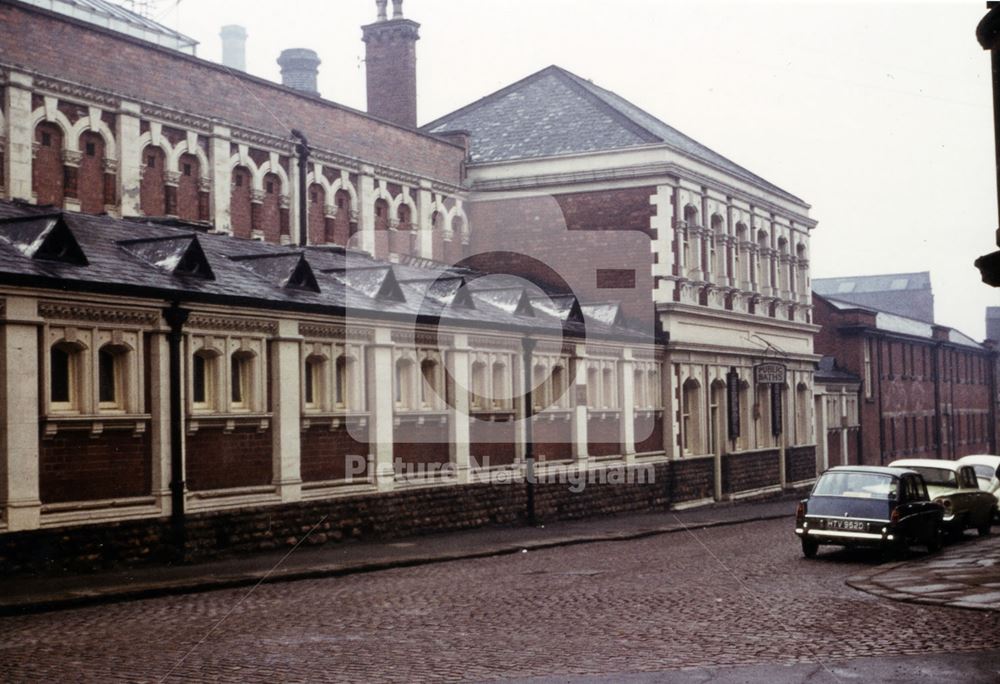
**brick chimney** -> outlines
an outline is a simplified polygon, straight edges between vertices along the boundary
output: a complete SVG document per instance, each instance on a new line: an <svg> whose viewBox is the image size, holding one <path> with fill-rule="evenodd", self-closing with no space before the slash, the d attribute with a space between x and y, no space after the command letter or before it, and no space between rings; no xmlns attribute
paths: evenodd
<svg viewBox="0 0 1000 684"><path fill-rule="evenodd" d="M290 48L282 51L277 61L281 69L282 85L314 95L319 95L317 88L317 78L320 61L316 52L310 49L302 48Z"/></svg>
<svg viewBox="0 0 1000 684"><path fill-rule="evenodd" d="M222 41L222 64L231 69L246 71L246 45L247 33L244 27L237 25L228 25L221 27L220 34Z"/></svg>
<svg viewBox="0 0 1000 684"><path fill-rule="evenodd" d="M402 17L402 0L393 0L393 14L390 20L386 15L387 0L376 0L378 13L376 22L362 27L366 51L367 110L369 114L403 126L415 128L417 123L416 86L416 42L419 38L418 31L420 24Z"/></svg>

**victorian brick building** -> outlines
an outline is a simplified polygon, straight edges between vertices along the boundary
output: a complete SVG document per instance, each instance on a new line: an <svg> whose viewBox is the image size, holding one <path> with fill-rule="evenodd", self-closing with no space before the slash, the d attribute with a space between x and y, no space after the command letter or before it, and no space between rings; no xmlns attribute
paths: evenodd
<svg viewBox="0 0 1000 684"><path fill-rule="evenodd" d="M992 345L980 344L954 329L816 294L814 298L816 321L823 327L816 337L816 350L835 359L839 367L860 379L858 394L860 433L857 450L835 454L847 462L880 465L898 458L911 457L954 459L968 454L996 452L996 354Z"/></svg>
<svg viewBox="0 0 1000 684"><path fill-rule="evenodd" d="M306 517L326 514L336 535L391 534L523 519L526 501L520 477L533 454L544 473L592 475L603 482L575 497L559 486L539 487L536 503L542 515L569 516L758 495L809 481L816 473L811 315L808 205L614 95L554 66L418 130L416 126L415 46L420 26L381 0L376 21L362 29L367 48L369 112L356 111L318 97L310 78L277 84L190 56L182 36L158 35L155 24L98 26L102 0L80 4L73 18L21 1L0 4L0 196L0 376L0 500L5 562L16 566L43 539L66 557L117 554L129 561L168 541L164 520L183 518L195 549L262 548L297 535ZM645 486L619 486L604 477L615 468L656 474ZM315 69L315 55L285 52L289 69ZM441 467L412 478L399 472L399 464Z"/></svg>

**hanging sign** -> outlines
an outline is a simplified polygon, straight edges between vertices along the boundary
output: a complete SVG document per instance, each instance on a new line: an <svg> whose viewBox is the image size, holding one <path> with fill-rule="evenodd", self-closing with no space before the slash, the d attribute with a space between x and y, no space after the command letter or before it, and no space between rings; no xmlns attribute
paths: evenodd
<svg viewBox="0 0 1000 684"><path fill-rule="evenodd" d="M782 405L783 387L779 384L771 384L770 388L771 394L771 407L772 435L776 437L780 436L783 430L782 426L783 420L783 409Z"/></svg>
<svg viewBox="0 0 1000 684"><path fill-rule="evenodd" d="M779 363L762 363L754 367L755 375L756 384L784 384L786 381L786 365Z"/></svg>
<svg viewBox="0 0 1000 684"><path fill-rule="evenodd" d="M740 412L739 374L733 366L726 376L727 399L728 415L728 435L730 440L735 441L740 435Z"/></svg>

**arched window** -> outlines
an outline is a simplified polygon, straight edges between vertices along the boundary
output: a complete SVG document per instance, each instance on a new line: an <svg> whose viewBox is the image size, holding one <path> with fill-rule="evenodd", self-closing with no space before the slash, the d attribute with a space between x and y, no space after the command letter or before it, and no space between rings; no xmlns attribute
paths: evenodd
<svg viewBox="0 0 1000 684"><path fill-rule="evenodd" d="M231 225L232 234L237 237L250 238L253 226L252 205L253 190L252 186L253 182L252 175L249 169L243 166L236 166L232 172L230 205Z"/></svg>
<svg viewBox="0 0 1000 684"><path fill-rule="evenodd" d="M470 406L474 409L481 409L485 408L486 386L486 364L478 361L473 363L471 371L471 386Z"/></svg>
<svg viewBox="0 0 1000 684"><path fill-rule="evenodd" d="M192 402L195 409L213 409L217 407L216 399L217 371L217 355L205 350L201 350L192 357Z"/></svg>
<svg viewBox="0 0 1000 684"><path fill-rule="evenodd" d="M303 401L306 409L319 410L323 409L325 391L324 382L326 366L326 358L314 354L306 357L303 381Z"/></svg>
<svg viewBox="0 0 1000 684"><path fill-rule="evenodd" d="M63 133L57 124L42 121L35 129L35 149L32 166L32 192L35 196L39 205L53 205L61 208L64 198L64 175L62 155L63 143Z"/></svg>
<svg viewBox="0 0 1000 684"><path fill-rule="evenodd" d="M557 407L565 407L567 399L566 395L567 385L564 365L554 365L551 371L550 384L550 400L553 405Z"/></svg>
<svg viewBox="0 0 1000 684"><path fill-rule="evenodd" d="M682 385L681 408L681 421L682 453L687 454L697 454L702 452L701 437L701 385L695 380L690 378Z"/></svg>
<svg viewBox="0 0 1000 684"><path fill-rule="evenodd" d="M550 401L547 391L548 388L546 367L541 364L536 364L533 369L532 398L532 402L536 410L543 410L549 407Z"/></svg>
<svg viewBox="0 0 1000 684"><path fill-rule="evenodd" d="M308 220L309 241L313 244L321 244L333 239L333 235L328 236L326 228L326 192L321 183L315 182L309 186L307 215L308 213Z"/></svg>
<svg viewBox="0 0 1000 684"><path fill-rule="evenodd" d="M640 369L634 369L633 374L633 398L634 408L638 409L648 407L645 383L645 373Z"/></svg>
<svg viewBox="0 0 1000 684"><path fill-rule="evenodd" d="M421 362L421 374L422 378L421 389L421 404L422 408L437 408L440 402L438 375L438 364L434 361L426 359Z"/></svg>
<svg viewBox="0 0 1000 684"><path fill-rule="evenodd" d="M684 220L688 227L693 227L698 226L698 210L693 204L687 204L684 208Z"/></svg>
<svg viewBox="0 0 1000 684"><path fill-rule="evenodd" d="M617 405L614 378L614 371L610 368L604 368L601 373L602 381L602 401L601 405L605 408L613 408Z"/></svg>
<svg viewBox="0 0 1000 684"><path fill-rule="evenodd" d="M709 417L707 434L708 438L708 453L717 454L721 453L721 446L726 438L724 430L725 423L723 419L726 387L724 383L716 381L711 386L709 397Z"/></svg>
<svg viewBox="0 0 1000 684"><path fill-rule="evenodd" d="M408 409L413 408L413 363L410 359L400 358L396 363L395 402L397 407L403 409Z"/></svg>
<svg viewBox="0 0 1000 684"><path fill-rule="evenodd" d="M754 407L754 419L755 431L757 439L756 444L756 448L763 448L771 446L772 442L771 425L771 416L770 385L759 384L756 389L756 399Z"/></svg>
<svg viewBox="0 0 1000 684"><path fill-rule="evenodd" d="M126 378L127 366L126 362L128 350L124 347L112 345L105 345L98 350L98 397L100 409L126 409Z"/></svg>
<svg viewBox="0 0 1000 684"><path fill-rule="evenodd" d="M660 373L657 367L647 372L647 383L648 405L654 409L662 407L662 391Z"/></svg>
<svg viewBox="0 0 1000 684"><path fill-rule="evenodd" d="M337 359L335 363L335 375L334 398L335 405L339 408L351 408L355 405L355 400L353 396L353 389L355 374L355 360L349 356L341 354Z"/></svg>
<svg viewBox="0 0 1000 684"><path fill-rule="evenodd" d="M465 230L464 223L461 216L456 215L452 218L451 225L451 231L456 235L461 235Z"/></svg>
<svg viewBox="0 0 1000 684"><path fill-rule="evenodd" d="M384 231L389 229L389 205L384 199L380 198L374 202L375 222L375 231Z"/></svg>
<svg viewBox="0 0 1000 684"><path fill-rule="evenodd" d="M397 209L398 230L408 230L412 229L412 217L410 207L404 203L400 203Z"/></svg>
<svg viewBox="0 0 1000 684"><path fill-rule="evenodd" d="M810 442L809 397L808 387L803 383L798 383L796 390L796 444L806 444Z"/></svg>
<svg viewBox="0 0 1000 684"><path fill-rule="evenodd" d="M505 364L498 362L494 362L492 368L492 389L491 396L493 408L502 408L506 407L511 393L507 390L507 376Z"/></svg>
<svg viewBox="0 0 1000 684"><path fill-rule="evenodd" d="M599 371L596 367L590 366L587 370L587 407L599 407L601 404L601 395L600 376Z"/></svg>
<svg viewBox="0 0 1000 684"><path fill-rule="evenodd" d="M752 432L754 409L750 394L750 386L747 381L741 380L739 384L740 412L741 410L740 423L740 436L737 443L738 449L745 450L750 449L753 443Z"/></svg>
<svg viewBox="0 0 1000 684"><path fill-rule="evenodd" d="M50 348L50 369L49 396L51 409L55 411L80 411L82 407L83 374L83 347L77 344L66 342L58 342Z"/></svg>
<svg viewBox="0 0 1000 684"><path fill-rule="evenodd" d="M85 213L97 214L105 211L105 181L104 160L105 144L101 135L93 131L86 131L80 135L79 148L82 154L78 174L78 196L80 203L80 210Z"/></svg>
<svg viewBox="0 0 1000 684"><path fill-rule="evenodd" d="M230 362L230 408L236 410L249 410L254 406L253 385L253 355L247 352L237 351L232 354Z"/></svg>

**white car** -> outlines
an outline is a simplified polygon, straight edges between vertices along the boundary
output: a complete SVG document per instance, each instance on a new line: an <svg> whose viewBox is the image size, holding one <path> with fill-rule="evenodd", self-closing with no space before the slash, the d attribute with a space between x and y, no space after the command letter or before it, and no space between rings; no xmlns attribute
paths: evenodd
<svg viewBox="0 0 1000 684"><path fill-rule="evenodd" d="M980 490L973 466L949 460L933 459L901 459L889 463L889 467L900 467L915 471L923 477L931 499L940 503L944 508L943 526L953 536L961 536L966 529L975 528L981 536L989 534L992 520L998 504L996 495Z"/></svg>
<svg viewBox="0 0 1000 684"><path fill-rule="evenodd" d="M956 462L962 465L968 465L973 466L980 489L991 493L1000 498L1000 456L994 455L981 454L977 455L970 455L959 458ZM1000 519L1000 502L998 504L995 517Z"/></svg>

